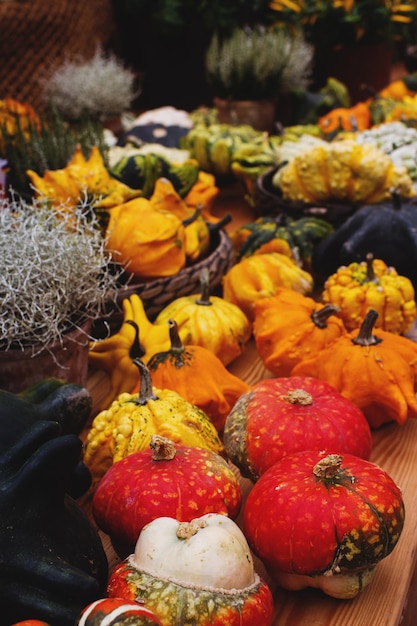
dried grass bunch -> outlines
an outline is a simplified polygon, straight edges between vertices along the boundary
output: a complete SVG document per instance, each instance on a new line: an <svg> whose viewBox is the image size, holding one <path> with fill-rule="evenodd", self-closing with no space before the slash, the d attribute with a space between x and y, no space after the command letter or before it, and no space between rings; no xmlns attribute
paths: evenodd
<svg viewBox="0 0 417 626"><path fill-rule="evenodd" d="M300 33L293 36L281 29L269 29L260 26L252 29L236 29L228 39L221 40L216 33L213 37L206 53L206 66L207 76L214 95L221 98L235 100L257 100L275 97L279 94L293 89L306 87L309 83L314 49L307 44Z"/></svg>
<svg viewBox="0 0 417 626"><path fill-rule="evenodd" d="M65 206L52 210L46 205L35 201L29 204L13 195L10 200L4 196L0 198L0 300L0 349L7 350L12 348L32 346L35 354L40 352L75 328L79 328L85 321L98 319L104 312L106 303L115 298L118 276L113 270L104 247L104 241L93 214L87 212L87 204L70 210Z"/></svg>
<svg viewBox="0 0 417 626"><path fill-rule="evenodd" d="M51 75L44 83L44 95L66 119L77 120L89 115L102 119L119 115L129 109L132 102L139 92L136 86L136 76L132 70L124 66L123 62L113 53L106 53L99 47L92 58L88 60L78 57L69 58L60 66L56 68Z"/></svg>

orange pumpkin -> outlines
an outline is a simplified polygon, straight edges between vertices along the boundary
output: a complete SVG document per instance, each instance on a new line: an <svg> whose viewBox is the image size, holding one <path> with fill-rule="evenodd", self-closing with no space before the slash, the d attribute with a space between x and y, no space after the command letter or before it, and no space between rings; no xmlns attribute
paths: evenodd
<svg viewBox="0 0 417 626"><path fill-rule="evenodd" d="M347 332L342 321L337 315L339 308L331 304L325 305L292 290L283 288L277 292L275 296L259 300L254 306L254 313L253 332L258 353L265 367L275 376L289 376L297 363L304 359L317 354L339 337Z"/></svg>
<svg viewBox="0 0 417 626"><path fill-rule="evenodd" d="M302 361L292 369L292 376L314 376L329 383L343 395L355 403L363 412L372 428L377 428L385 423L393 421L403 425L409 416L417 417L417 400L416 396L417 376L417 344L402 336L379 329L373 330L378 314L374 309L370 309L359 329L341 336L325 349L308 359Z"/></svg>
<svg viewBox="0 0 417 626"><path fill-rule="evenodd" d="M174 390L187 400L201 409L208 415L219 432L223 430L226 418L232 408L239 397L251 388L248 384L230 372L219 358L210 350L203 346L195 345L184 345L179 336L177 323L172 319L168 321L171 345L169 350L156 353L149 361L147 365L152 377L153 385L157 388Z"/></svg>

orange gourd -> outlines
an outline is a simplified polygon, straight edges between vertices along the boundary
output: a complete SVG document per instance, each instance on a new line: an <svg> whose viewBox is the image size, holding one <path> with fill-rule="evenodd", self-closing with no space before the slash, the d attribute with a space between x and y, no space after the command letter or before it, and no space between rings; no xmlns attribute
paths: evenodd
<svg viewBox="0 0 417 626"><path fill-rule="evenodd" d="M365 130L370 128L372 123L369 105L365 102L360 102L349 108L345 107L341 107L331 110L330 112L319 118L318 125L322 131L327 134L343 130L348 131Z"/></svg>
<svg viewBox="0 0 417 626"><path fill-rule="evenodd" d="M276 295L269 298L262 299L255 303L254 312L253 332L257 351L264 365L274 376L281 377L288 376L297 363L318 353L329 345L336 339L347 332L342 321L337 315L339 308L331 304L325 305L316 301L309 297L289 289L280 289Z"/></svg>
<svg viewBox="0 0 417 626"><path fill-rule="evenodd" d="M171 344L170 349L156 353L149 361L147 365L152 377L153 385L158 388L174 390L187 400L201 409L209 416L218 431L222 431L228 414L239 397L251 388L248 384L230 372L223 363L211 350L199 345L184 345L179 337L177 323L173 320L168 321Z"/></svg>
<svg viewBox="0 0 417 626"><path fill-rule="evenodd" d="M386 423L393 421L403 425L408 417L417 417L417 400L416 396L417 374L417 344L405 337L380 329L373 330L378 314L374 309L370 309L359 329L343 335L322 351L296 365L292 371L292 376L314 376L328 383L353 402L362 410L372 428L377 428Z"/></svg>

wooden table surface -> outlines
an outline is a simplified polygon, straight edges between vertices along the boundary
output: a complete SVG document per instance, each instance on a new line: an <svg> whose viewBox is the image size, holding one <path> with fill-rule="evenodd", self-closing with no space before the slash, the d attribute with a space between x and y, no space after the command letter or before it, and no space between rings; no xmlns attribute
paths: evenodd
<svg viewBox="0 0 417 626"><path fill-rule="evenodd" d="M255 558L257 570L269 583L274 593L276 607L273 626L397 626L415 626L417 622L417 576L416 572L417 550L417 420L410 419L401 427L393 423L373 432L373 449L371 460L381 466L396 482L402 489L406 510L405 526L399 542L392 553L377 566L375 577L369 586L356 599L343 601L328 597L316 590L289 592L275 587L268 577L260 562ZM265 369L257 356L254 344L250 342L242 356L229 366L231 371L251 384L270 375ZM94 407L98 406L105 393L106 377L100 372L91 372L87 386L93 398ZM107 535L100 533L108 556L110 570L119 562ZM249 480L241 478L241 485L245 497L252 486ZM84 507L90 512L89 502L85 502Z"/></svg>
<svg viewBox="0 0 417 626"><path fill-rule="evenodd" d="M381 466L396 482L402 490L406 511L405 526L399 541L393 552L378 565L373 581L356 599L343 601L331 598L316 590L289 592L275 587L268 577L260 562L255 558L256 566L260 574L269 582L274 593L276 609L272 626L416 626L417 622L417 430L417 420L409 419L404 426L389 424L373 432L373 449L371 460ZM257 355L253 340L247 346L243 355L229 366L230 370L251 384L269 376ZM252 219L251 208L242 199L241 193L237 187L224 192L215 212L220 215L230 210L234 218L228 229ZM93 371L89 377L87 386L93 398L93 416L105 394L107 381L104 373ZM110 570L119 561L107 536L100 532L108 556ZM249 480L241 479L242 490L245 496L252 486ZM89 502L81 502L89 514L91 508Z"/></svg>

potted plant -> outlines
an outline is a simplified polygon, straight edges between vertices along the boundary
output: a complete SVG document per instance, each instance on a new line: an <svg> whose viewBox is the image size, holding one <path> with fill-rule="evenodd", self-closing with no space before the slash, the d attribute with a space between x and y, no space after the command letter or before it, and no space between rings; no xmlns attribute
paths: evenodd
<svg viewBox="0 0 417 626"><path fill-rule="evenodd" d="M290 29L302 29L306 40L313 45L315 50L314 63L315 86L323 86L328 76L334 76L346 84L350 91L352 102L356 102L366 96L361 85L368 84L378 91L388 83L391 65L397 44L416 41L417 6L415 0L394 0L390 3L383 0L356 0L337 2L330 0L324 0L318 3L314 0L296 0L289 2L282 0L271 0L269 6L275 17L276 22Z"/></svg>
<svg viewBox="0 0 417 626"><path fill-rule="evenodd" d="M263 23L271 13L268 7L269 0L213 0L209 2L205 0L113 0L114 13L120 36L119 48L123 57L136 69L143 73L143 89L139 99L139 108L148 109L166 105L170 105L190 111L201 105L211 103L212 97L205 78L204 55L212 36L216 31L222 37L230 35L233 29L239 26Z"/></svg>
<svg viewBox="0 0 417 626"><path fill-rule="evenodd" d="M313 52L312 46L306 43L301 33L290 35L286 30L257 26L252 28L237 28L227 39L221 39L217 33L212 38L206 54L206 66L207 78L215 97L214 101L221 122L250 124L259 130L272 131L275 119L276 108L280 95L289 92L293 89L307 87Z"/></svg>
<svg viewBox="0 0 417 626"><path fill-rule="evenodd" d="M104 247L104 240L87 203L74 209L64 205L52 209L45 202L35 201L29 203L18 197L7 198L4 193L0 198L0 291L2 304L0 314L0 387L16 393L42 378L51 376L82 384L86 383L90 329L93 321L101 317L106 305L116 294L118 274L112 268Z"/></svg>
<svg viewBox="0 0 417 626"><path fill-rule="evenodd" d="M44 96L65 119L73 121L87 117L95 118L106 124L114 118L120 120L121 115L129 109L139 92L137 85L137 77L134 71L124 65L123 61L113 52L106 52L99 46L94 55L88 59L74 55L63 61L59 66L55 67L47 79L43 81Z"/></svg>

